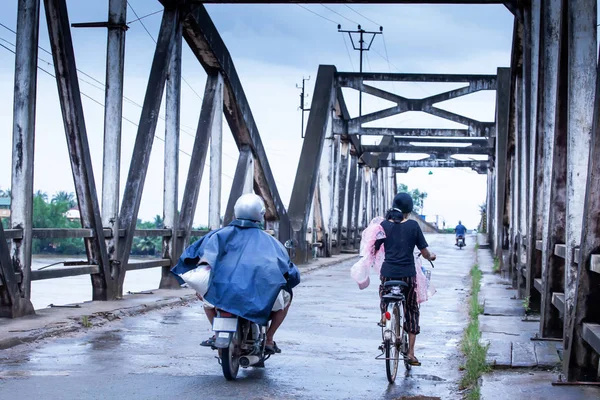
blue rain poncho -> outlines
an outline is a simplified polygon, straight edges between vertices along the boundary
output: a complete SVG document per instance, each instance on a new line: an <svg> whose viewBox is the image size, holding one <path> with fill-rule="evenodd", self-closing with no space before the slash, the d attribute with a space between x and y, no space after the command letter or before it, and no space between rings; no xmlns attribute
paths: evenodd
<svg viewBox="0 0 600 400"><path fill-rule="evenodd" d="M281 289L291 292L292 288L300 283L299 269L292 263L284 246L270 235L263 231L257 223L245 220L234 220L229 226L211 232L184 250L176 266L171 269L181 284L185 283L179 275L196 268L199 262L205 262L212 267L208 291L203 297L216 307L261 325L267 324L273 305Z"/></svg>

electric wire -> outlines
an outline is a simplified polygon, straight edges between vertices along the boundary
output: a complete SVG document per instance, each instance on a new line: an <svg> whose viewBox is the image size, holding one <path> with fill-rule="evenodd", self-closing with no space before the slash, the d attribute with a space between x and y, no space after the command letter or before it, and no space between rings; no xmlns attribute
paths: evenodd
<svg viewBox="0 0 600 400"><path fill-rule="evenodd" d="M134 20L127 22L127 25L131 24L135 22L141 21L141 20L146 18L148 17L164 11L164 9L161 9L156 11L145 15Z"/></svg>
<svg viewBox="0 0 600 400"><path fill-rule="evenodd" d="M91 101L97 104L103 108L105 108L104 104L82 91L79 92L84 97L88 98ZM56 79L56 76L52 73L43 68L38 65L37 68L53 78ZM127 122L128 122L136 127L139 127L139 125L133 121L122 115L122 119ZM15 50L11 49L0 42L0 46L7 50L16 55ZM180 152L190 157L191 159L192 155L191 154L181 149L179 149ZM154 136L158 139L164 143L165 139L155 134ZM229 175L222 172L223 176L225 176L232 180L234 179ZM205 166L209 166L209 164L205 162Z"/></svg>
<svg viewBox="0 0 600 400"><path fill-rule="evenodd" d="M369 21L374 24L378 26L382 26L381 25L357 11L353 8L346 4L343 5L345 6L355 13Z"/></svg>
<svg viewBox="0 0 600 400"><path fill-rule="evenodd" d="M138 20L148 35L154 42L156 45L157 41L156 40L149 31L144 23L138 16L138 15L131 4L130 1L127 1L127 4L134 14L138 19ZM191 85L185 78L182 74L182 80L199 99L202 100L202 98Z"/></svg>
<svg viewBox="0 0 600 400"><path fill-rule="evenodd" d="M342 35L343 40L344 44L348 57L350 61L350 62L353 72L355 72L355 69L349 49L347 44L346 41L345 35Z"/></svg>
<svg viewBox="0 0 600 400"><path fill-rule="evenodd" d="M321 18L333 23L337 25L339 23L319 14L304 6L296 3L297 6L302 8L311 13Z"/></svg>
<svg viewBox="0 0 600 400"><path fill-rule="evenodd" d="M329 7L321 3L321 7L322 6L330 11L351 22L357 25L361 25L359 23L355 21L348 18L340 13Z"/></svg>

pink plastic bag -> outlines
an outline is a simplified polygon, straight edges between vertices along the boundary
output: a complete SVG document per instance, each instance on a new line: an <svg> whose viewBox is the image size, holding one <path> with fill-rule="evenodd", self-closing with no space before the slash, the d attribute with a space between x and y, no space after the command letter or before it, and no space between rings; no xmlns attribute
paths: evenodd
<svg viewBox="0 0 600 400"><path fill-rule="evenodd" d="M361 258L351 267L351 276L357 283L360 289L362 290L369 286L370 282L369 276L372 268L379 275L385 257L385 252L383 244L377 253L374 248L376 240L385 238L385 232L380 224L385 219L376 216L362 233L361 238L360 254Z"/></svg>
<svg viewBox="0 0 600 400"><path fill-rule="evenodd" d="M418 257L419 253L415 253L415 266L417 275L416 276L416 287L417 297L418 303L422 303L426 301L435 294L436 290L424 273L422 269L422 261L421 257Z"/></svg>

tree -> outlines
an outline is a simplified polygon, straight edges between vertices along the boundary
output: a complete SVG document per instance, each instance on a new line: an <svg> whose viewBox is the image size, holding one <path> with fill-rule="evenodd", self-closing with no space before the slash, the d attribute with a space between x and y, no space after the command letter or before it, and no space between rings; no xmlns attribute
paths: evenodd
<svg viewBox="0 0 600 400"><path fill-rule="evenodd" d="M6 197L10 198L11 196L11 189L4 189L6 190L0 189L0 197Z"/></svg>
<svg viewBox="0 0 600 400"><path fill-rule="evenodd" d="M64 191L60 191L56 193L52 199L52 203L61 203L63 202L68 204L70 210L70 208L74 208L77 204L77 202L73 193L69 193Z"/></svg>
<svg viewBox="0 0 600 400"><path fill-rule="evenodd" d="M398 193L406 192L410 195L413 201L413 211L417 214L421 214L423 209L424 201L428 196L427 192L422 192L418 189L410 190L407 185L403 184L398 184Z"/></svg>

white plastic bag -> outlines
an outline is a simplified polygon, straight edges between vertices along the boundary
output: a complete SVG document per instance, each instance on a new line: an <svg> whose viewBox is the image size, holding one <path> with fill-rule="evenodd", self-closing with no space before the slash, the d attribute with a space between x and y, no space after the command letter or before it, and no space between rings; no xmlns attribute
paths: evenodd
<svg viewBox="0 0 600 400"><path fill-rule="evenodd" d="M207 265L201 265L196 268L185 273L180 275L180 276L188 285L190 287L203 297L208 290L210 277L211 267Z"/></svg>

